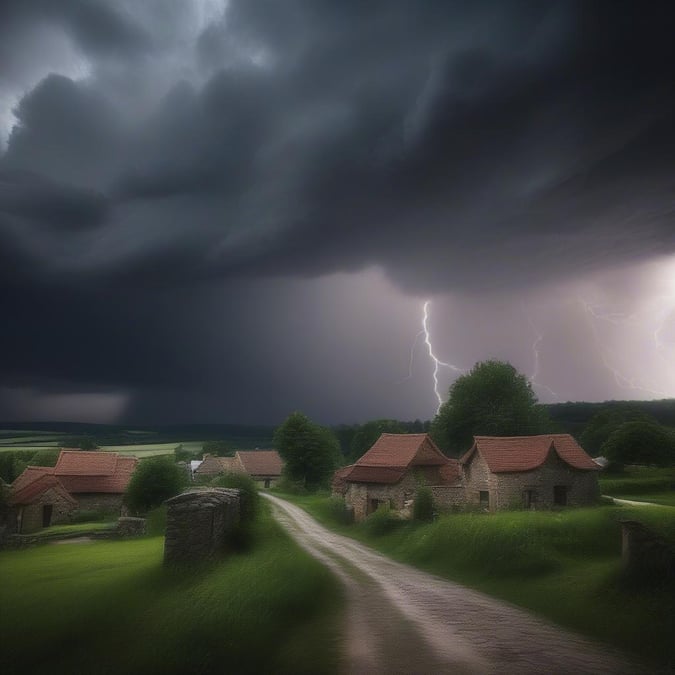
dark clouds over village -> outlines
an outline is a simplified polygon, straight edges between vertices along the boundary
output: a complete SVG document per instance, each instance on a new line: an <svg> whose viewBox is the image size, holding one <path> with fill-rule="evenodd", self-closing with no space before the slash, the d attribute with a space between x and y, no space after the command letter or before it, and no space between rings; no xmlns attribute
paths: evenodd
<svg viewBox="0 0 675 675"><path fill-rule="evenodd" d="M429 359L419 339L423 301L430 298L430 326L436 354L463 369L491 356L508 360L529 376L543 401L675 396L675 117L673 17L666 2L261 2L5 1L0 12L0 287L4 327L0 339L0 418L152 422L183 421L276 422L297 408L324 422L353 422L375 417L428 418L436 412ZM441 383L445 392L453 376L447 371Z"/></svg>

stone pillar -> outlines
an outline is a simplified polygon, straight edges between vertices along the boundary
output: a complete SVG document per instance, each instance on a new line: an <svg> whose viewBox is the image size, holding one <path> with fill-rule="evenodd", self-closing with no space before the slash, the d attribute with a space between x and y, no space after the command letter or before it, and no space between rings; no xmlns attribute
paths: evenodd
<svg viewBox="0 0 675 675"><path fill-rule="evenodd" d="M167 500L167 521L164 554L164 563L196 561L213 558L224 552L230 535L240 522L240 491L236 489L216 488L205 489L193 489Z"/></svg>
<svg viewBox="0 0 675 675"><path fill-rule="evenodd" d="M657 534L648 529L645 525L637 521L627 520L622 520L622 560L625 573L631 576L643 575L645 581L655 581L662 579L675 577L675 551L670 544Z"/></svg>

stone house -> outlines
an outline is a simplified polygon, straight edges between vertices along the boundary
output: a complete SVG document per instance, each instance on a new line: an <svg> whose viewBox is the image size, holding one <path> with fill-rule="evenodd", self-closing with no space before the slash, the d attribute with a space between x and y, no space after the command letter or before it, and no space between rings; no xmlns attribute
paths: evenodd
<svg viewBox="0 0 675 675"><path fill-rule="evenodd" d="M124 514L123 495L138 461L135 457L129 457L114 453L63 449L60 453L56 465L52 467L28 467L14 482L11 487L9 500L15 514L17 532L26 532L68 520L70 515L76 510L89 510L115 514Z"/></svg>
<svg viewBox="0 0 675 675"><path fill-rule="evenodd" d="M569 434L551 434L547 435L512 437L475 436L472 448L459 459L468 504L491 511L508 508L548 508L560 506L581 506L594 504L599 496L598 475L600 468Z"/></svg>
<svg viewBox="0 0 675 675"><path fill-rule="evenodd" d="M460 480L460 468L458 462L443 455L428 434L382 434L373 446L356 463L336 471L333 482L333 492L344 496L346 504L352 507L355 521L361 521L383 504L400 511L410 507L419 485L429 486L437 500L441 497L444 504L450 504L453 498L463 500L463 492Z"/></svg>
<svg viewBox="0 0 675 675"><path fill-rule="evenodd" d="M475 437L471 449L457 461L445 457L427 434L383 434L368 452L354 464L338 470L333 479L333 493L344 496L346 504L353 508L355 520L362 520L384 502L397 510L404 510L413 499L417 488L421 483L430 487L437 506L444 509L467 507L492 511L507 508L543 508L590 505L596 502L599 492L597 475L600 468L568 434L560 434L518 437Z"/></svg>
<svg viewBox="0 0 675 675"><path fill-rule="evenodd" d="M202 463L195 471L195 478L210 479L222 473L244 473L250 475L259 487L268 488L274 486L281 476L283 465L281 458L276 450L258 450L246 451L240 450L235 452L234 457L219 457L206 455Z"/></svg>

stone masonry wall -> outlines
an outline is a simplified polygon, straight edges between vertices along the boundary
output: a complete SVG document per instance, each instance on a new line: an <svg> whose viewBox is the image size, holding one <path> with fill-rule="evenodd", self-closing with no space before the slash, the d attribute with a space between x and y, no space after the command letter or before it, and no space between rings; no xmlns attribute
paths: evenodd
<svg viewBox="0 0 675 675"><path fill-rule="evenodd" d="M50 524L53 525L68 522L70 514L76 510L76 507L68 501L64 499L60 493L52 488L50 488L40 495L34 503L19 507L19 531L22 533L29 533L37 531L43 527L43 506L52 505L52 512Z"/></svg>
<svg viewBox="0 0 675 675"><path fill-rule="evenodd" d="M120 515L126 515L126 511L123 504L123 495L112 493L81 493L72 495L78 502L80 510L84 510L99 511L105 513Z"/></svg>
<svg viewBox="0 0 675 675"><path fill-rule="evenodd" d="M345 496L345 503L353 508L355 521L359 522L365 519L369 513L368 508L369 500L376 500L383 503L389 503L392 509L399 510L403 509L406 501L413 499L417 486L417 481L413 473L409 472L397 484L349 483Z"/></svg>
<svg viewBox="0 0 675 675"><path fill-rule="evenodd" d="M477 451L471 459L470 463L464 467L464 477L466 488L466 497L465 501L466 505L473 507L478 508L480 504L480 491L487 491L489 494L489 502L491 510L497 502L498 485L496 476L490 472L487 464Z"/></svg>
<svg viewBox="0 0 675 675"><path fill-rule="evenodd" d="M209 559L223 553L231 534L240 522L240 491L235 489L216 488L194 489L167 500L167 520L164 553L164 563L188 562Z"/></svg>
<svg viewBox="0 0 675 675"><path fill-rule="evenodd" d="M436 508L443 510L449 510L461 508L466 504L466 490L464 485L459 484L451 486L430 486Z"/></svg>
<svg viewBox="0 0 675 675"><path fill-rule="evenodd" d="M556 454L551 454L542 466L534 470L526 472L504 473L497 475L498 497L493 508L499 509L518 508L523 506L523 493L527 490L533 491L534 501L532 508L550 508L554 506L554 486L563 486L567 488L567 506L582 506L596 504L599 494L597 471L582 471L574 469L558 458Z"/></svg>

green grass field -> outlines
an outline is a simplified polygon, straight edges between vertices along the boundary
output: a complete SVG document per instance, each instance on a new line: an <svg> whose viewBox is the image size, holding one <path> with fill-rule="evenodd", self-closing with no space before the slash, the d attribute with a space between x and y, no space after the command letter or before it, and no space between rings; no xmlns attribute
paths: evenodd
<svg viewBox="0 0 675 675"><path fill-rule="evenodd" d="M297 503L333 529L356 538L397 559L527 608L584 634L634 652L662 667L675 667L675 588L672 583L655 583L637 587L620 578L621 537L619 519L627 518L639 519L670 540L675 542L675 508L607 506L559 511L517 511L492 514L455 514L442 516L429 525L405 522L379 523L374 517L359 525L340 525L334 502L324 495L300 497L281 495Z"/></svg>
<svg viewBox="0 0 675 675"><path fill-rule="evenodd" d="M2 643L2 675L19 674L144 674L158 672L167 675L189 673L337 673L341 614L341 595L336 580L318 563L290 542L266 510L255 527L256 546L252 552L236 554L215 564L189 568L166 569L162 567L163 537L63 546L48 546L0 553L0 631Z"/></svg>

